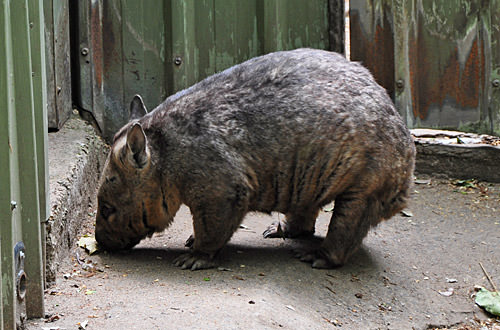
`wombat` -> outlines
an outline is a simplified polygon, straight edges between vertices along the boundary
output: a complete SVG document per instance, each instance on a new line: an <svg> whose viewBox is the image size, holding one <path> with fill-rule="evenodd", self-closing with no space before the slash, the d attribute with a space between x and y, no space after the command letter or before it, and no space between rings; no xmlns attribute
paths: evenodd
<svg viewBox="0 0 500 330"><path fill-rule="evenodd" d="M285 214L285 220L271 224L264 233L264 237L311 237L315 229L315 222L320 208L334 200L334 209L326 236L317 250L300 252L299 256L317 268L328 268L343 265L360 245L371 227L392 216L405 207L413 177L415 149L411 135L384 89L376 83L370 72L359 64L348 61L339 54L321 50L299 49L273 53L252 59L214 75L168 98L148 114L141 98L135 95L130 108L131 120L116 135L100 181L96 227L96 239L100 247L111 250L131 248L144 238L168 228L181 204L189 206L193 217L194 236L190 240L191 250L174 261L177 266L194 270L213 267L215 255L229 240L249 211L269 213L275 211Z"/></svg>

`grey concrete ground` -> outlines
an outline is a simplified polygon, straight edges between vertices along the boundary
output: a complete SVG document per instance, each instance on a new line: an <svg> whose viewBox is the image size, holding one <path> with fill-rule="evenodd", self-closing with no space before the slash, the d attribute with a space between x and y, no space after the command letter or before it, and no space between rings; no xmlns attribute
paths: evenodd
<svg viewBox="0 0 500 330"><path fill-rule="evenodd" d="M278 215L249 214L244 224L218 258L220 268L193 272L176 268L170 262L185 250L184 243L192 231L190 211L184 207L180 210L172 227L166 231L142 242L129 252L114 254L99 254L91 256L73 244L68 253L60 251L57 261L61 265L54 273L55 282L46 292L47 319L29 321L28 329L128 329L324 329L332 328L353 329L422 329L443 328L465 323L477 325L473 329L481 329L478 322L490 318L473 301L474 285L491 287L479 265L480 261L500 287L500 184L461 182L419 176L413 192L407 216L398 215L371 231L360 250L346 266L331 270L316 270L294 258L292 248L316 243L277 239L263 239L261 233ZM69 176L87 162L93 163L91 152L102 152L102 143L80 152L80 162L64 163L63 157L72 157L89 142L85 135L82 141L68 134L62 143L51 141L50 147L62 158L54 162ZM69 226L71 235L78 236L93 232L95 209L92 197L80 201L65 205L66 212L58 226ZM53 192L67 193L86 185L88 190L98 181L95 172L82 181L50 178L57 183ZM324 236L331 213L325 211L320 214L316 228L317 236ZM71 238L59 233L60 249L64 251ZM494 329L494 324L484 329Z"/></svg>
<svg viewBox="0 0 500 330"><path fill-rule="evenodd" d="M128 253L87 256L83 250L76 249L63 265L57 277L57 284L46 292L47 313L60 319L50 324L36 319L29 328L53 327L76 329L78 322L88 322L88 329L275 329L320 329L340 326L344 329L426 329L435 326L446 326L488 317L475 305L471 296L475 285L490 286L479 265L480 261L493 278L500 282L500 185L484 185L489 190L482 196L480 188L466 189L441 181L432 180L430 185L416 185L410 208L413 217L397 216L373 230L365 240L363 247L347 266L332 270L317 270L293 258L291 250L301 242L277 239L265 240L260 234L271 221L271 217L255 214L248 216L244 223L248 228L239 230L219 258L221 268L194 272L175 268L170 261L184 250L183 243L191 232L189 211L184 208L180 211L172 228L145 241ZM322 211L317 226L318 235L324 235L330 214ZM86 272L76 260L76 251L85 264L91 263L98 270ZM92 217L85 219L87 231L92 231Z"/></svg>

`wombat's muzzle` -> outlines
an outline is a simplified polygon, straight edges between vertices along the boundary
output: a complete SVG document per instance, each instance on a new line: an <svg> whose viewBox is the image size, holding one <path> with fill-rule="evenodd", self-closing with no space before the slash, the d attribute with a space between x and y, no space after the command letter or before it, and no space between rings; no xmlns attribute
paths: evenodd
<svg viewBox="0 0 500 330"><path fill-rule="evenodd" d="M124 239L110 239L111 235L108 234L101 230L101 231L96 230L95 237L100 249L108 251L112 251L125 250L133 248L137 244L138 244L141 239L133 240L129 242Z"/></svg>

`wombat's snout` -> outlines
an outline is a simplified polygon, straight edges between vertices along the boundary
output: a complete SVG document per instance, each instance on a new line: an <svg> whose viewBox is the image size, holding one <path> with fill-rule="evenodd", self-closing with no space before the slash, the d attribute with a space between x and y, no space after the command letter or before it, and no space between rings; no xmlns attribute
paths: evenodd
<svg viewBox="0 0 500 330"><path fill-rule="evenodd" d="M95 237L100 249L112 252L115 251L131 249L133 247L140 241L140 239L128 242L123 239L112 239L110 234L107 233L103 230L96 230Z"/></svg>

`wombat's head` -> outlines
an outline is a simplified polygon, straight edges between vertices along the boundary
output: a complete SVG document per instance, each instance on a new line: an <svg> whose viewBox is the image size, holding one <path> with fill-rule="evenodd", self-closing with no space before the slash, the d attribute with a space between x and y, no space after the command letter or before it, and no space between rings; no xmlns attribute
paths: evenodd
<svg viewBox="0 0 500 330"><path fill-rule="evenodd" d="M175 188L162 181L161 177L151 160L151 154L146 135L140 123L136 120L132 120L129 124L125 125L116 135L102 174L99 186L95 236L100 247L107 250L115 250L131 248L147 236L151 237L154 232L162 231L169 225L180 205L178 194ZM131 119L138 119L137 113L145 114L145 108L140 96L135 96L131 106Z"/></svg>

